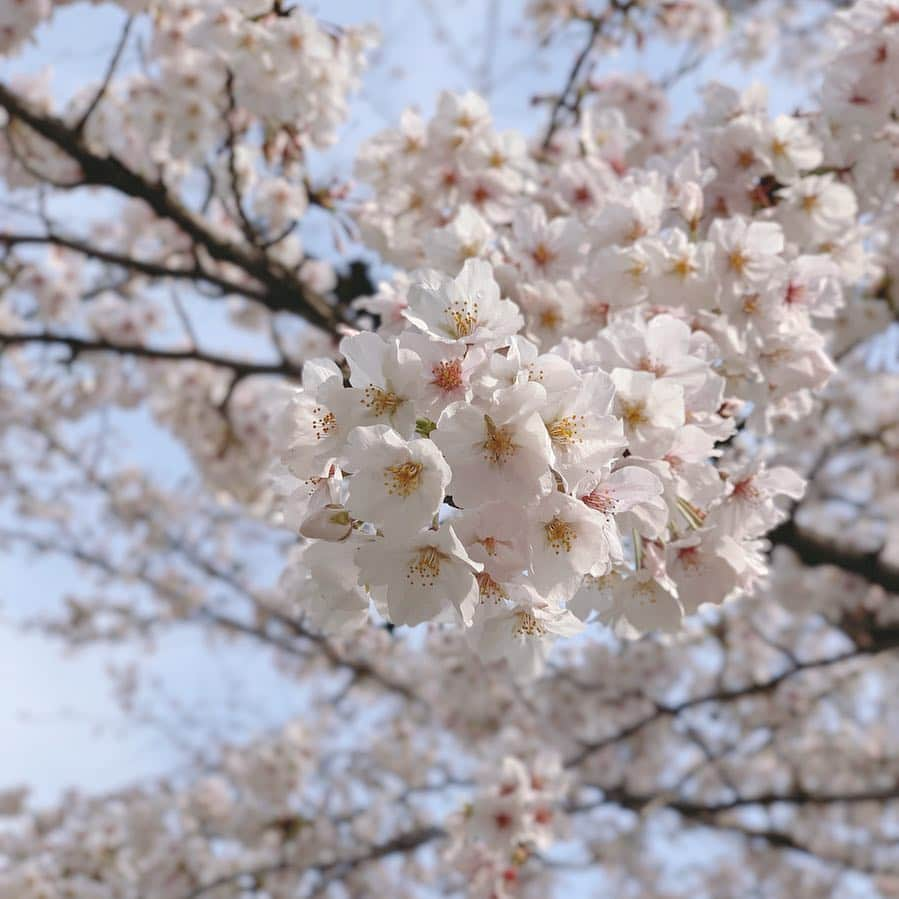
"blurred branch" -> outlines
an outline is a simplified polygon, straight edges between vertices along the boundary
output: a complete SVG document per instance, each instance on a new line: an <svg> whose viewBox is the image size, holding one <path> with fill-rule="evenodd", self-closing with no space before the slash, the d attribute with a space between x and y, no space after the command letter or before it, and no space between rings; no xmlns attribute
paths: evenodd
<svg viewBox="0 0 899 899"><path fill-rule="evenodd" d="M816 796L802 793L741 798L728 803L706 804L692 802L660 793L643 795L631 792L627 787L600 788L603 798L594 802L568 807L573 814L588 812L607 805L616 805L639 814L655 809L667 808L677 812L685 818L703 827L732 832L750 839L759 839L776 848L798 852L825 863L852 870L875 874L888 873L889 869L881 866L867 865L851 858L818 850L783 830L752 828L732 819L721 819L720 814L740 807L765 806L779 803L799 805L825 805L837 803L861 803L875 801L891 801L899 798L899 787L888 790L854 794Z"/></svg>
<svg viewBox="0 0 899 899"><path fill-rule="evenodd" d="M634 736L650 725L666 717L675 717L688 710L705 704L735 702L752 696L770 693L784 682L805 672L826 668L866 656L899 648L899 625L880 625L874 622L854 623L849 620L840 623L841 629L854 640L855 645L850 649L834 655L793 664L778 674L765 680L732 689L723 689L689 698L673 705L655 704L655 709L649 714L605 738L584 744L582 750L565 762L567 768L578 767L590 757L604 748Z"/></svg>
<svg viewBox="0 0 899 899"><path fill-rule="evenodd" d="M227 294L241 295L258 302L265 302L265 294L247 284L232 281L196 266L192 268L171 267L152 261L137 259L127 255L106 250L76 238L68 237L49 232L45 234L17 234L0 232L0 244L10 247L25 245L44 245L57 247L78 253L92 260L116 266L147 277L188 281L195 283L207 283L220 289Z"/></svg>
<svg viewBox="0 0 899 899"><path fill-rule="evenodd" d="M129 16L124 26L116 48L108 66L104 77L99 88L83 114L75 126L75 131L79 133L83 132L91 116L100 103L107 92L114 75L123 55L134 21L134 16Z"/></svg>
<svg viewBox="0 0 899 899"><path fill-rule="evenodd" d="M365 851L356 855L321 863L301 864L284 861L255 869L239 871L210 882L185 895L181 899L196 899L221 887L230 885L244 878L250 878L257 882L269 874L287 871L295 871L299 873L315 871L322 875L325 883L332 883L345 877L353 870L370 862L397 854L413 852L426 844L442 839L447 835L441 828L426 827L402 833L382 843L375 844Z"/></svg>
<svg viewBox="0 0 899 899"><path fill-rule="evenodd" d="M808 567L828 565L859 576L891 593L899 593L899 570L885 563L877 552L871 553L858 553L843 549L832 543L825 543L802 532L793 517L783 523L767 535L772 544L789 547Z"/></svg>
<svg viewBox="0 0 899 899"><path fill-rule="evenodd" d="M52 333L12 333L0 332L0 352L5 347L41 344L64 346L70 350L69 363L83 353L104 352L124 356L172 362L195 361L230 370L238 380L253 375L280 375L295 378L300 377L301 369L284 360L274 363L254 362L233 357L216 355L195 348L182 350L157 348L136 344L118 344L105 340L87 339Z"/></svg>
<svg viewBox="0 0 899 899"><path fill-rule="evenodd" d="M42 112L4 85L0 83L0 104L11 118L26 125L81 167L82 186L100 186L110 188L124 196L143 201L160 218L173 224L214 260L234 266L258 283L260 289L256 300L273 310L293 312L328 332L336 333L342 316L327 299L303 284L295 274L258 247L237 244L216 232L209 223L182 203L161 180L151 181L115 156L98 154L87 145L79 132L57 116Z"/></svg>
<svg viewBox="0 0 899 899"><path fill-rule="evenodd" d="M603 21L600 17L596 17L589 24L589 30L588 39L577 56L568 74L564 88L554 101L550 114L550 120L542 141L542 150L547 151L557 130L561 126L563 111L567 110L575 114L579 108L581 97L580 86L578 82L581 72L601 32Z"/></svg>

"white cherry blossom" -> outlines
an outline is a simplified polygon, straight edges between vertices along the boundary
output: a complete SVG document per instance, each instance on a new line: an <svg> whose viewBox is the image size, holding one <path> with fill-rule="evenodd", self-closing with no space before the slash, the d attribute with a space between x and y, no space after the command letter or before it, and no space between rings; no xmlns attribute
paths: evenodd
<svg viewBox="0 0 899 899"><path fill-rule="evenodd" d="M431 437L450 464L452 475L449 491L456 503L464 508L478 505L488 500L503 500L524 505L537 499L546 489L552 455L551 441L539 413L547 394L539 384L529 382L497 391L495 401L483 409L466 403L456 403L444 410Z"/></svg>
<svg viewBox="0 0 899 899"><path fill-rule="evenodd" d="M532 580L541 595L555 595L567 599L577 588L580 578L596 565L602 565L609 548L606 524L602 516L574 497L556 491L544 498L534 510L529 530Z"/></svg>
<svg viewBox="0 0 899 899"><path fill-rule="evenodd" d="M625 434L634 454L646 458L659 458L665 455L672 446L677 430L685 424L683 388L678 384L666 379L658 379L651 372L622 369L612 370L611 376L616 388L614 412L623 422Z"/></svg>
<svg viewBox="0 0 899 899"><path fill-rule="evenodd" d="M355 475L349 480L347 508L357 518L374 523L388 535L412 535L430 526L442 502L452 473L433 441L424 439L404 440L386 425L355 428L349 436L345 467Z"/></svg>
<svg viewBox="0 0 899 899"><path fill-rule="evenodd" d="M449 524L435 530L426 530L411 538L386 536L363 543L355 552L360 584L367 587L385 587L386 601L391 621L396 624L417 625L453 608L462 620L470 620L478 593L478 587L475 575L483 566L471 560Z"/></svg>
<svg viewBox="0 0 899 899"><path fill-rule="evenodd" d="M513 335L520 329L522 321L518 308L511 300L501 299L499 287L494 280L492 266L481 260L467 259L458 276L453 278L436 271L426 272L410 291L408 307L405 314L410 322L435 338L469 345L497 343Z"/></svg>
<svg viewBox="0 0 899 899"><path fill-rule="evenodd" d="M524 679L532 679L542 672L549 651L555 638L572 636L583 630L583 626L572 613L559 605L544 599L532 588L522 583L511 588L508 600L500 604L485 604L480 606L468 638L475 651L485 662L506 659L511 670Z"/></svg>

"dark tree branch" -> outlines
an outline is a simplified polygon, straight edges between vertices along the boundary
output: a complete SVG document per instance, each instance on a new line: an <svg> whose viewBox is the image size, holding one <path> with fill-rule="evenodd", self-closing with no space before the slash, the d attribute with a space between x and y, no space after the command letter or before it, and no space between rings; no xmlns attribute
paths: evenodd
<svg viewBox="0 0 899 899"><path fill-rule="evenodd" d="M196 899L220 887L229 885L245 878L257 880L271 874L288 871L294 871L298 874L315 871L328 877L328 883L346 876L355 868L392 855L413 852L424 845L446 837L446 832L440 828L428 827L400 834L385 842L376 844L363 853L329 862L304 864L285 862L276 863L255 869L240 871L233 874L224 876L201 886L186 895L181 899Z"/></svg>
<svg viewBox="0 0 899 899"><path fill-rule="evenodd" d="M53 333L12 333L0 332L0 350L7 346L39 344L65 346L70 352L69 362L82 353L105 352L122 356L172 362L195 361L230 370L237 380L253 375L279 375L296 378L300 377L300 369L285 360L273 363L256 362L208 353L195 348L180 350L149 347L141 344L117 344L106 340L88 339Z"/></svg>
<svg viewBox="0 0 899 899"><path fill-rule="evenodd" d="M578 100L568 99L573 92L576 98L580 91L579 76L592 50L601 31L603 22L601 18L597 17L590 22L588 39L576 58L569 72L564 88L555 101L551 109L549 123L542 142L542 148L544 152L548 150L555 134L561 124L563 111L567 108L573 111L577 109L579 105Z"/></svg>
<svg viewBox="0 0 899 899"><path fill-rule="evenodd" d="M577 767L597 752L608 746L634 736L648 726L665 717L676 717L688 709L711 703L729 703L753 696L770 693L782 683L804 672L830 667L862 657L899 648L899 626L882 626L869 621L859 622L855 625L848 619L839 625L856 642L852 648L833 656L799 663L766 680L738 688L721 690L688 698L674 705L656 704L655 710L614 734L599 740L584 744L581 751L565 762L565 768Z"/></svg>
<svg viewBox="0 0 899 899"><path fill-rule="evenodd" d="M863 578L872 584L880 586L889 593L899 593L899 571L881 560L878 553L855 553L830 544L825 544L802 532L796 523L795 518L790 518L767 535L773 545L785 546L793 550L804 564L810 567L829 565Z"/></svg>
<svg viewBox="0 0 899 899"><path fill-rule="evenodd" d="M575 59L568 73L562 92L555 97L539 98L536 102L552 100L550 120L541 145L544 152L549 149L554 136L561 124L564 112L570 112L576 123L580 114L580 107L584 97L584 82L588 79L584 75L584 68L599 37L605 29L613 24L617 16L621 21L622 26L626 27L629 14L635 9L643 5L639 0L609 0L608 6L602 12L596 13L591 12L574 15L572 19L589 25L589 31L587 40Z"/></svg>
<svg viewBox="0 0 899 899"><path fill-rule="evenodd" d="M234 88L234 77L233 72L228 70L226 80L227 107L225 117L225 122L227 135L225 145L225 149L227 153L228 177L232 199L243 234L247 241L254 246L261 246L260 233L249 217L244 207L243 197L240 188L240 181L237 167L236 152L238 137L235 121L237 106Z"/></svg>
<svg viewBox="0 0 899 899"><path fill-rule="evenodd" d="M326 298L308 288L288 269L257 247L239 245L215 232L207 222L182 203L161 180L152 182L113 155L98 155L89 148L78 131L56 116L39 111L4 85L0 83L0 106L4 107L11 118L22 122L80 166L84 185L108 187L123 195L146 203L158 217L172 223L215 261L234 265L260 284L261 289L258 301L275 311L289 311L334 334L341 321L340 313Z"/></svg>
<svg viewBox="0 0 899 899"><path fill-rule="evenodd" d="M153 278L178 280L209 284L218 288L227 294L241 295L258 302L265 302L266 294L247 284L241 284L216 275L197 266L190 268L171 267L160 263L137 259L124 254L105 250L76 238L51 233L43 234L13 234L0 232L0 243L8 247L23 245L41 245L58 247L76 252L92 260L120 267L138 274Z"/></svg>
<svg viewBox="0 0 899 899"><path fill-rule="evenodd" d="M839 803L887 802L899 799L899 783L890 788L853 792L826 794L815 794L800 790L790 793L773 793L754 796L738 797L730 801L718 803L703 803L674 797L663 800L666 806L690 817L717 815L742 808L774 805L780 803L801 806L824 806ZM626 788L606 788L596 785L604 793L604 800L640 811L659 802L660 793L642 795L629 793Z"/></svg>
<svg viewBox="0 0 899 899"><path fill-rule="evenodd" d="M758 839L775 848L798 852L829 865L873 874L884 873L884 868L864 865L841 855L820 852L784 830L752 828L730 819L722 819L719 815L734 808L786 803L797 805L823 805L846 802L893 801L899 798L897 789L876 792L815 797L800 793L780 796L772 795L720 804L701 804L657 793L644 795L632 793L625 787L599 788L603 793L603 798L594 802L569 807L568 811L575 814L588 812L607 805L615 805L640 814L651 808L667 808L677 812L691 822L702 827L735 833L748 839Z"/></svg>

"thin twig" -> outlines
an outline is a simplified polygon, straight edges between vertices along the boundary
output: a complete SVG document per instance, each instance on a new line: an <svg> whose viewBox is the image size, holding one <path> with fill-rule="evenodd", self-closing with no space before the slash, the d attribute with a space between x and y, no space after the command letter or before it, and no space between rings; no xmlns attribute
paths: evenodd
<svg viewBox="0 0 899 899"><path fill-rule="evenodd" d="M124 26L115 51L108 66L104 77L99 88L85 111L74 127L75 132L79 134L83 132L91 116L106 94L123 55L134 21L134 16L129 16Z"/></svg>
<svg viewBox="0 0 899 899"><path fill-rule="evenodd" d="M568 96L574 91L579 91L578 79L582 69L602 29L602 20L598 17L591 20L589 33L587 41L576 58L572 67L569 72L564 88L557 98L551 110L549 123L542 142L543 151L548 150L555 134L561 124L562 109L571 108L571 102Z"/></svg>

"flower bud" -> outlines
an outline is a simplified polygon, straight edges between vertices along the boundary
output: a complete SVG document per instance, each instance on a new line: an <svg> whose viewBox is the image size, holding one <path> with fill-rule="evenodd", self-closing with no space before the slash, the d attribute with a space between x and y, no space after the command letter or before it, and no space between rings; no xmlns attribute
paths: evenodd
<svg viewBox="0 0 899 899"><path fill-rule="evenodd" d="M299 531L302 536L312 539L318 539L336 542L343 540L352 532L352 520L348 512L340 505L329 504L314 511L302 522Z"/></svg>
<svg viewBox="0 0 899 899"><path fill-rule="evenodd" d="M677 208L692 230L698 223L703 213L703 194L700 185L694 182L688 182L680 186L678 191Z"/></svg>

